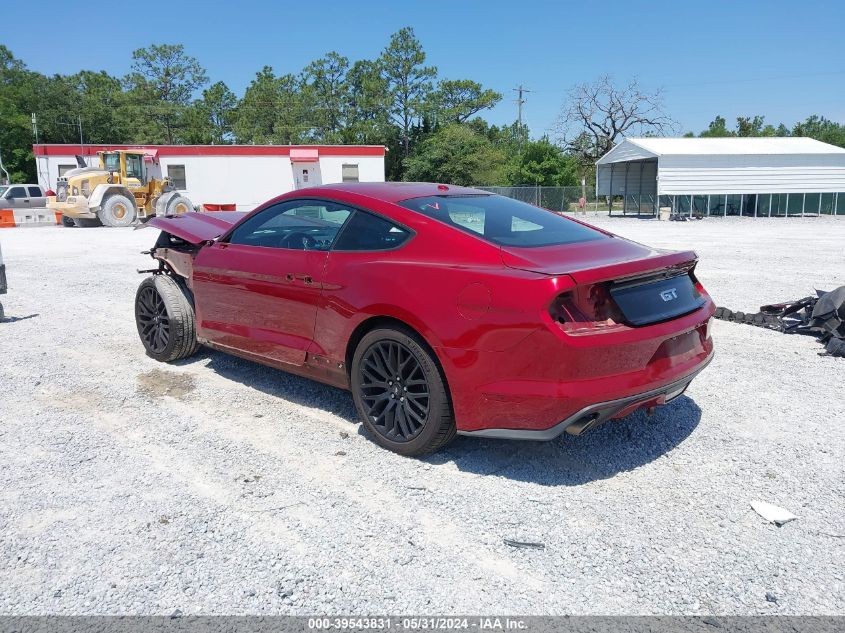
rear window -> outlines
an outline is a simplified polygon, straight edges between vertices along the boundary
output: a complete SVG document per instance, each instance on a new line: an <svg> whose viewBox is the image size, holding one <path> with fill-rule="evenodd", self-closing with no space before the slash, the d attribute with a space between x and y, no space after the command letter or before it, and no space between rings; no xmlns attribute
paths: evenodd
<svg viewBox="0 0 845 633"><path fill-rule="evenodd" d="M408 199L399 203L404 207L451 225L466 232L478 235L486 240L502 246L525 247L537 247L585 242L605 238L604 234L554 213L507 197L495 195L479 195L457 196L451 195Z"/></svg>

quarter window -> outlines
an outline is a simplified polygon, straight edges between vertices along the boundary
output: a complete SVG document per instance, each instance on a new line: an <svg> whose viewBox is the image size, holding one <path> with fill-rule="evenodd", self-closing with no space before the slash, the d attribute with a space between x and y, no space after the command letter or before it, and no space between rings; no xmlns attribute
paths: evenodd
<svg viewBox="0 0 845 633"><path fill-rule="evenodd" d="M392 249L398 247L410 237L410 232L382 218L369 213L356 211L354 215L343 229L333 249L343 251L379 251Z"/></svg>
<svg viewBox="0 0 845 633"><path fill-rule="evenodd" d="M228 242L233 244L301 250L312 250L327 251L351 213L350 209L338 203L316 200L299 200L278 204L261 211L238 226L229 237Z"/></svg>
<svg viewBox="0 0 845 633"><path fill-rule="evenodd" d="M358 164L342 164L342 182L359 182L359 169Z"/></svg>
<svg viewBox="0 0 845 633"><path fill-rule="evenodd" d="M175 188L178 190L187 190L185 167L184 165L168 165L167 170L168 176L173 183Z"/></svg>
<svg viewBox="0 0 845 633"><path fill-rule="evenodd" d="M40 187L34 186L29 186L28 189L30 197L40 197L43 195L41 191Z"/></svg>

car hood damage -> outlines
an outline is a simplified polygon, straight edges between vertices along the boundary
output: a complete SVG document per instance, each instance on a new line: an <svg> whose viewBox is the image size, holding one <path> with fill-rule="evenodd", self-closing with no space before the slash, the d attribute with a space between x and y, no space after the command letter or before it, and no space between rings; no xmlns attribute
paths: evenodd
<svg viewBox="0 0 845 633"><path fill-rule="evenodd" d="M136 228L154 227L177 237L189 243L198 245L205 241L216 239L227 232L234 224L248 214L244 212L206 212L202 213L190 212L182 215L172 216L155 217Z"/></svg>

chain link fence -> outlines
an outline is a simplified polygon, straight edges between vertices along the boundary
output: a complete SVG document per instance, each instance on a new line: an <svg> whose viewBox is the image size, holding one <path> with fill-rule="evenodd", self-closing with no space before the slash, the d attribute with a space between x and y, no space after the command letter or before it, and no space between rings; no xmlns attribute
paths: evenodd
<svg viewBox="0 0 845 633"><path fill-rule="evenodd" d="M544 186L518 186L514 187L499 186L477 188L555 211L568 213L585 212L590 213L607 212L629 215L653 215L653 196L629 196L627 201L621 196L614 196L611 202L606 196L596 197L595 187L565 186L558 187Z"/></svg>
<svg viewBox="0 0 845 633"><path fill-rule="evenodd" d="M554 211L570 213L606 213L623 216L652 217L656 215L658 208L668 209L672 215L687 217L719 217L724 216L769 217L840 215L845 217L845 192L835 193L683 195L662 195L656 203L653 194L630 194L626 196L596 196L594 187L566 187L526 186L510 187L477 187L493 193L505 196Z"/></svg>

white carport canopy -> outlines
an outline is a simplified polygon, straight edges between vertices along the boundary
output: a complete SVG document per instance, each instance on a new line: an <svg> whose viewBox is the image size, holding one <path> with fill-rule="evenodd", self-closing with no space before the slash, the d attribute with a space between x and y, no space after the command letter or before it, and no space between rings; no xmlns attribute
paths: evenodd
<svg viewBox="0 0 845 633"><path fill-rule="evenodd" d="M804 137L776 137L770 138L627 138L597 161L597 195L626 196L740 194L823 193L845 192L845 149Z"/></svg>

